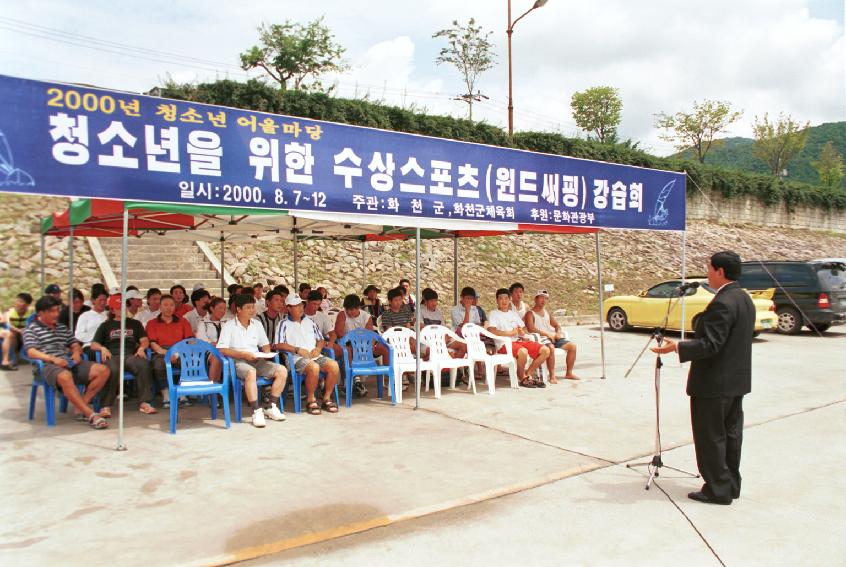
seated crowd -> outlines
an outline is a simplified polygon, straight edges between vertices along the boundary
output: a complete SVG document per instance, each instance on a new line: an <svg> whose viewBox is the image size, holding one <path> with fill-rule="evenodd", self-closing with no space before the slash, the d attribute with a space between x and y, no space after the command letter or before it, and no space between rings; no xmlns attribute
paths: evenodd
<svg viewBox="0 0 846 567"><path fill-rule="evenodd" d="M143 297L135 286L128 287L125 301L115 288L111 293L101 284L94 284L87 302L80 290L72 289L70 305L63 305L61 288L54 283L45 288L45 295L34 303L29 293L18 294L14 306L0 316L3 370L15 370L12 354L21 349L28 358L44 362L43 379L51 386L60 388L79 415L97 429L106 428L119 390L121 308L126 305L125 371L135 376L139 411L143 414L156 414L155 397L159 392L163 409L173 404L190 405L189 399L170 400L165 357L169 348L185 339L196 337L215 346L223 356L233 359L235 376L242 382L255 427L265 427L266 419L284 421L281 398L289 376L287 353L297 374L304 378L305 411L313 415L339 412L331 396L340 379L343 354L341 339L356 328L382 332L395 327L415 328L417 300L410 292L410 281L404 278L396 288L388 290L386 304L380 300L380 288L368 284L362 296L347 294L333 321L327 289L302 283L294 295L282 284L266 291L261 283L248 288L235 283L228 288L229 299L213 296L199 283L189 295L183 285L174 285L166 293L151 287ZM507 353L507 342L516 361L518 382L524 388L547 387L538 370L545 364L549 383L555 384L555 349L564 350L566 379L579 380L573 372L576 350L546 306L550 296L546 290L538 290L531 306L523 301L524 289L519 282L495 292L496 308L487 313L478 304L479 296L472 287L462 288L459 303L451 308L449 322L440 309L438 294L429 287L422 290L419 307L421 326L438 325L449 327L460 339L463 327L471 323L484 327L492 338L484 338L488 352ZM450 356L463 359L468 351L463 339L447 341ZM217 357L209 356L209 379L220 382L223 370ZM357 397L367 396L365 384L357 377L351 391ZM374 343L373 356L387 361L388 351L382 344ZM257 377L269 380L263 396L258 386ZM95 412L91 402L99 394L100 409ZM412 338L410 347L413 354L418 348ZM429 356L425 347L420 356ZM170 363L179 366L176 356ZM84 385L83 394L75 385ZM403 377L403 390L409 385Z"/></svg>

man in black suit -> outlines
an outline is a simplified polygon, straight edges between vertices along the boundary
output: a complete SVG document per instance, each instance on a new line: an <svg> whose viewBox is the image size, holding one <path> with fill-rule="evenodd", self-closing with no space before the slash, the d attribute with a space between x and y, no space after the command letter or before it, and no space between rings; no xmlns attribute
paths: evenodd
<svg viewBox="0 0 846 567"><path fill-rule="evenodd" d="M717 293L695 324L695 339L678 342L667 340L659 347L652 348L658 355L678 351L680 362L692 361L687 384L687 393L691 399L691 418L698 469L705 483L700 491L688 493L688 497L696 501L727 505L740 495L741 477L739 472L743 424L742 400L744 395L751 391L751 350L755 318L755 308L750 297L737 283L741 270L741 258L732 251L723 251L712 255L708 267L708 283Z"/></svg>

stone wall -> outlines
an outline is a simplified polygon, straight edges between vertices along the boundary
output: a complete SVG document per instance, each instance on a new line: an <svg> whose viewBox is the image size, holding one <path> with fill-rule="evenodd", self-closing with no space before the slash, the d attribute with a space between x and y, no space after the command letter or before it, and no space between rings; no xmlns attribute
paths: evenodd
<svg viewBox="0 0 846 567"><path fill-rule="evenodd" d="M552 306L581 314L594 312L597 298L595 244L593 235L538 235L462 239L460 245L459 286L472 285L483 293L483 306L492 307L495 288L521 281L528 290L547 289L553 294ZM704 205L691 204L686 241L688 275L703 274L706 259L716 249L735 248L745 259L805 259L846 255L846 235L842 216L832 216L828 231L779 228L777 207L748 206L748 212L727 213L734 205L716 198L715 204L723 213L719 223L689 219L704 212ZM367 282L377 284L385 292L402 277L414 277L414 241L368 243L366 277L362 265L360 243L307 241L300 245L299 280L326 286L335 299L351 292L360 293ZM37 220L46 213L63 210L68 205L65 199L0 195L0 306L7 307L16 293L25 290L37 296L40 256ZM615 284L615 293L633 293L666 277L676 277L680 269L680 237L678 233L608 230L601 234L604 282ZM240 282L294 283L291 242L281 241L233 243L226 248L226 266ZM446 304L452 301L452 241L424 241L421 247L421 286L431 286L444 296ZM77 286L87 294L91 284L102 279L85 240L77 238L75 257ZM47 243L47 280L67 287L66 240L48 238ZM742 225L736 221L740 218L748 219Z"/></svg>
<svg viewBox="0 0 846 567"><path fill-rule="evenodd" d="M725 198L715 192L709 192L707 198L700 193L689 193L687 197L687 220L707 220L725 224L750 224L783 228L823 230L846 233L846 210L830 210L805 206L795 206L789 210L783 201L771 206L765 205L756 198L748 196L737 196L730 198Z"/></svg>

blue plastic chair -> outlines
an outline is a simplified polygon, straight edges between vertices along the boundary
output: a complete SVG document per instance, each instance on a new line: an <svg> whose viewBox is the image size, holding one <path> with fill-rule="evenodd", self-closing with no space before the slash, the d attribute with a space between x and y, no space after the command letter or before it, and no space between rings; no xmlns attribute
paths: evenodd
<svg viewBox="0 0 846 567"><path fill-rule="evenodd" d="M56 423L56 408L55 404L57 389L49 385L43 377L44 363L40 360L31 360L33 372L33 382L31 388L28 418L31 422L34 418L38 388L42 387L44 391L45 406L47 423L48 427L55 427ZM67 403L65 399L65 408Z"/></svg>
<svg viewBox="0 0 846 567"><path fill-rule="evenodd" d="M202 340L193 338L183 340L169 348L165 355L165 361L170 399L174 401L170 407L170 433L175 435L178 418L179 404L175 402L181 396L193 395L198 396L221 394L223 401L223 409L226 429L230 427L230 417L228 391L230 374L228 365L219 351L212 345ZM208 375L207 362L209 355L217 357L224 366L220 383L213 383ZM175 355L179 358L181 370L179 384L174 383L175 374L171 359ZM211 402L211 419L217 419L217 405Z"/></svg>
<svg viewBox="0 0 846 567"><path fill-rule="evenodd" d="M354 377L365 375L388 376L390 392L394 392L394 374L392 365L378 365L373 355L374 342L385 346L388 351L388 363L393 358L393 348L376 332L365 329L355 329L344 335L338 342L344 354L345 369L346 407L350 407L352 399L352 386ZM383 390L382 379L377 379L377 392L380 400L383 396ZM392 395L392 404L396 406L396 399ZM347 346L351 346L352 356L350 358L350 350Z"/></svg>
<svg viewBox="0 0 846 567"><path fill-rule="evenodd" d="M22 354L22 359L28 361L31 365L33 372L33 382L31 386L30 399L28 418L31 422L34 419L38 388L43 388L44 392L46 416L48 427L55 427L56 421L56 406L55 401L58 393L60 399L59 408L59 413L66 413L70 401L55 387L50 386L46 381L43 374L44 368L44 361L30 359L24 354ZM94 411L99 411L99 401L96 399L91 401ZM84 394L85 386L77 384L80 394Z"/></svg>
<svg viewBox="0 0 846 567"><path fill-rule="evenodd" d="M242 398L244 387L244 381L237 377L235 370L235 361L228 357L224 357L231 374L231 379L235 409L235 421L240 423L242 419ZM260 394L262 386L271 386L273 382L273 377L257 376L256 380L258 389ZM283 396L280 400L280 411L284 413L284 404L282 401L284 398L284 391ZM278 352L272 360L279 365L280 362Z"/></svg>
<svg viewBox="0 0 846 567"><path fill-rule="evenodd" d="M295 413L301 413L301 409L302 401L301 394L305 378L305 374L300 374L296 371L294 361L294 354L286 351L289 370L289 384L293 384L294 408ZM334 352L329 348L324 348L322 352L326 356L334 360ZM335 401L336 405L340 406L338 385L336 384L334 388ZM321 372L319 376L325 377L325 373Z"/></svg>

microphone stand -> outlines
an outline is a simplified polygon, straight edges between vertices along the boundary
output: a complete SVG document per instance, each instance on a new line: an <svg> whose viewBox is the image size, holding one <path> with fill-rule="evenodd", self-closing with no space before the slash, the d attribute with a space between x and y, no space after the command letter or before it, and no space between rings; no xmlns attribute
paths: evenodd
<svg viewBox="0 0 846 567"><path fill-rule="evenodd" d="M646 466L649 474L644 490L649 490L654 478L659 476L659 469L665 468L697 478L701 475L666 465L662 461L660 422L660 392L662 360L660 353L656 357L654 373L655 401L655 451L651 460L639 463L631 463L626 465L627 468L632 468ZM627 378L654 338L659 347L662 345L668 319L673 303L673 297L668 303L667 311L661 325L653 330L646 344L624 376ZM688 290L684 290L674 299L679 299Z"/></svg>

